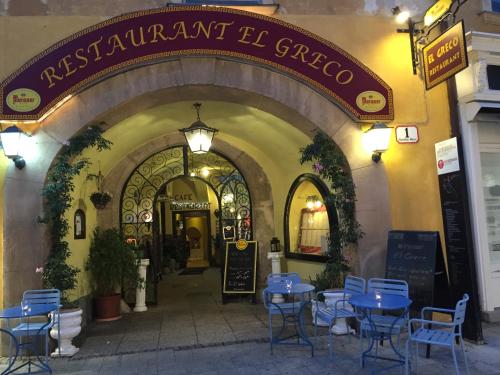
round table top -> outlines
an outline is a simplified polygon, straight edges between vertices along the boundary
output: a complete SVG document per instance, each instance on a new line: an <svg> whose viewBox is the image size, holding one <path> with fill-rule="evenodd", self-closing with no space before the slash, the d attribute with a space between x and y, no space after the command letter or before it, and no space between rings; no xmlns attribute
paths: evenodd
<svg viewBox="0 0 500 375"><path fill-rule="evenodd" d="M396 310L406 308L412 304L412 300L406 297L397 295L388 294L380 293L378 299L375 293L370 293L366 294L361 294L352 296L349 301L353 306L361 308L373 309L392 310Z"/></svg>
<svg viewBox="0 0 500 375"><path fill-rule="evenodd" d="M4 318L8 319L13 318L17 318L46 315L51 312L57 310L58 306L56 305L39 304L35 304L23 310L21 306L16 306L0 310L0 318Z"/></svg>
<svg viewBox="0 0 500 375"><path fill-rule="evenodd" d="M292 283L290 290L287 288L285 283L271 283L267 288L269 292L279 294L302 294L314 291L315 287L313 285L305 283Z"/></svg>

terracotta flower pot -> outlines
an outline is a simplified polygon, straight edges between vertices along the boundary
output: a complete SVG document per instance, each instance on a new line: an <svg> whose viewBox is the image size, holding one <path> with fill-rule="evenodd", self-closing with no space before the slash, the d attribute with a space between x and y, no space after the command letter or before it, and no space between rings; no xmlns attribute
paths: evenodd
<svg viewBox="0 0 500 375"><path fill-rule="evenodd" d="M111 321L116 320L121 318L120 307L121 296L120 293L110 295L106 296L95 296L95 309L96 321Z"/></svg>

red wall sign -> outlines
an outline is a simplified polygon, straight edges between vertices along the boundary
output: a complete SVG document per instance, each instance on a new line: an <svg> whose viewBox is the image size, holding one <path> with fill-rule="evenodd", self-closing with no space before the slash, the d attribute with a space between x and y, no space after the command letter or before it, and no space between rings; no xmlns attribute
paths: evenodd
<svg viewBox="0 0 500 375"><path fill-rule="evenodd" d="M335 45L305 30L276 19L251 13L223 8L193 7L169 7L160 9L131 13L114 18L83 30L59 42L29 61L0 84L0 119L23 120L38 120L59 102L70 94L75 94L105 77L143 65L181 56L216 56L264 66L292 76L331 98L356 120L393 120L393 100L391 88L376 75L357 60Z"/></svg>

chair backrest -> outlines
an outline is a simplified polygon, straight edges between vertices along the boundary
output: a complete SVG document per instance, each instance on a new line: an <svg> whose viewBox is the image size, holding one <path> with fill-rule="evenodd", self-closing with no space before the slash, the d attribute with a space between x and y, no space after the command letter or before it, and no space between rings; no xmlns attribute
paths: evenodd
<svg viewBox="0 0 500 375"><path fill-rule="evenodd" d="M463 298L457 302L454 315L453 323L459 325L463 323L465 319L466 308L467 302L469 298L468 294L464 294Z"/></svg>
<svg viewBox="0 0 500 375"><path fill-rule="evenodd" d="M370 294L370 292L380 291L382 293L387 294L398 295L406 297L410 296L409 295L409 291L407 282L403 280L375 278L368 279L368 285L367 290Z"/></svg>
<svg viewBox="0 0 500 375"><path fill-rule="evenodd" d="M365 279L359 277L351 276L350 275L345 278L344 285L344 290L346 294L354 295L363 294L365 293L366 283Z"/></svg>
<svg viewBox="0 0 500 375"><path fill-rule="evenodd" d="M57 289L43 289L41 290L28 290L23 293L23 303L30 305L55 305L60 307L60 291Z"/></svg>
<svg viewBox="0 0 500 375"><path fill-rule="evenodd" d="M272 273L268 275L267 280L267 285L269 285L279 283L285 283L286 279L292 280L293 284L301 283L301 279L298 273L294 272L289 272L291 273Z"/></svg>

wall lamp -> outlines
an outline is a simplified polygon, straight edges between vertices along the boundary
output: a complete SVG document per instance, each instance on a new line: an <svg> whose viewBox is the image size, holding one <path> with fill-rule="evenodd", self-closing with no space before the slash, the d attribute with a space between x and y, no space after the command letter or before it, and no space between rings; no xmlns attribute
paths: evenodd
<svg viewBox="0 0 500 375"><path fill-rule="evenodd" d="M388 127L383 123L375 123L368 129L364 135L363 142L367 150L372 153L372 160L377 164L381 159L381 154L389 149L390 137L392 129Z"/></svg>
<svg viewBox="0 0 500 375"><path fill-rule="evenodd" d="M219 131L214 128L209 127L204 123L200 119L200 113L201 103L194 103L193 107L194 107L197 112L197 119L190 127L186 128L179 129L184 135L192 153L196 154L200 154L208 152L211 146L214 135Z"/></svg>
<svg viewBox="0 0 500 375"><path fill-rule="evenodd" d="M408 27L406 28L398 28L397 31L399 33L408 33L410 41L411 50L411 54L413 74L415 75L417 74L418 56L417 49L416 45L418 41L417 37L421 34L422 30L415 28L415 25L421 22L414 22L410 16L410 14L408 11L402 10L397 6L392 9L392 13L396 18L396 23L401 24L407 23Z"/></svg>
<svg viewBox="0 0 500 375"><path fill-rule="evenodd" d="M2 144L3 149L5 156L13 160L13 161L17 169L22 169L25 167L26 163L20 153L22 149L24 143L27 136L21 129L14 125L13 125L0 132L0 137Z"/></svg>

